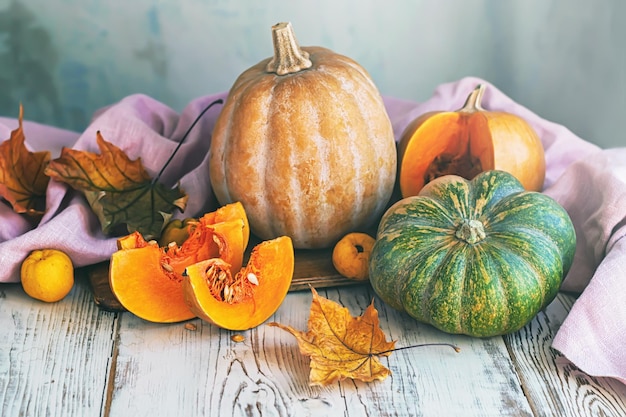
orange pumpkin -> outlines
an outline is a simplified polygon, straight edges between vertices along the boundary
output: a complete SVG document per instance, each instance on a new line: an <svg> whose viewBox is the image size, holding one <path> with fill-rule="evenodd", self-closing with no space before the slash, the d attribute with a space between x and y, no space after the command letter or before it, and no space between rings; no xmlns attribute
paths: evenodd
<svg viewBox="0 0 626 417"><path fill-rule="evenodd" d="M455 174L470 180L480 172L496 169L508 172L517 178L528 191L538 191L542 189L545 176L545 159L543 146L537 134L527 122L517 115L500 111L488 111L480 106L485 87L482 83L473 90L462 108L455 111L436 111L423 114L411 122L402 133L398 147L398 159L399 167L398 180L402 197L417 195L423 186L433 179L446 174Z"/></svg>
<svg viewBox="0 0 626 417"><path fill-rule="evenodd" d="M214 212L206 214L195 222L189 224L189 236L180 246L174 242L167 246L161 247L154 241L147 242L140 233L136 232L118 239L118 250L111 255L109 271L109 283L113 293L125 309L143 319L154 322L177 322L192 319L196 315L188 308L183 295L182 282L182 274L188 265L211 258L221 257L231 266L233 273L241 268L245 249L249 236L249 230L245 212L242 205L238 202L220 208Z"/></svg>
<svg viewBox="0 0 626 417"><path fill-rule="evenodd" d="M290 287L294 270L294 251L291 239L286 236L259 243L252 251L247 265L235 273L231 270L231 265L223 259L210 259L190 265L186 269L183 282L184 294L190 309L200 318L219 327L230 330L245 330L258 326L269 318L280 306Z"/></svg>
<svg viewBox="0 0 626 417"><path fill-rule="evenodd" d="M210 178L216 197L221 204L241 200L247 212L252 232L265 241L282 235L291 236L295 248L314 248L329 247L349 231L365 228L377 222L391 195L395 181L397 156L392 127L381 97L369 74L353 60L322 47L299 47L289 23L280 23L272 27L275 57L265 59L242 73L232 87L214 128L210 149Z"/></svg>

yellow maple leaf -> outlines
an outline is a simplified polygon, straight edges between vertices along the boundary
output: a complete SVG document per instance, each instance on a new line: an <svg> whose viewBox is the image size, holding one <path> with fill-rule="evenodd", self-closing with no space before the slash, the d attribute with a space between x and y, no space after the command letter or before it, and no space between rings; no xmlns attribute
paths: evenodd
<svg viewBox="0 0 626 417"><path fill-rule="evenodd" d="M18 128L11 132L10 138L0 144L0 197L5 199L12 207L15 212L36 216L41 216L45 210L45 197L49 178L44 174L44 170L51 157L50 151L30 152L25 145L25 136L23 128L23 108L20 104L18 123Z"/></svg>
<svg viewBox="0 0 626 417"><path fill-rule="evenodd" d="M347 308L321 296L312 287L313 297L311 306L307 332L301 332L289 326L274 322L267 324L283 329L296 337L301 353L311 358L309 381L311 385L327 385L346 378L368 382L385 379L392 372L379 361L378 356L389 356L394 349L395 341L388 342L379 325L378 311L374 307L373 300L360 317L352 317Z"/></svg>

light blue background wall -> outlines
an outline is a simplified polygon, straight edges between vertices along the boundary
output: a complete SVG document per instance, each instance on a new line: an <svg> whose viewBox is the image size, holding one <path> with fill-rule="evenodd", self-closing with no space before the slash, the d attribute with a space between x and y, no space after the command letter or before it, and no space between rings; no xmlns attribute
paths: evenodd
<svg viewBox="0 0 626 417"><path fill-rule="evenodd" d="M438 84L473 75L489 80L513 98L547 119L563 124L582 137L605 147L626 146L623 121L626 116L626 6L625 0L385 0L319 0L311 2L276 0L253 1L195 0L0 0L0 115L16 116L19 103L23 102L27 118L76 130L84 128L94 110L135 92L147 93L179 111L194 97L227 90L240 72L272 54L270 26L280 21L291 21L301 45L321 45L354 58L371 73L382 94L420 101L427 99Z"/></svg>

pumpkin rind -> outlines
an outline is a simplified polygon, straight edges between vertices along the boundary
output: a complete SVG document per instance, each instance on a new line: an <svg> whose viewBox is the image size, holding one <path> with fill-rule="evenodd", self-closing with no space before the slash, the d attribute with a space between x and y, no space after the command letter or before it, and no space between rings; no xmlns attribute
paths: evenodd
<svg viewBox="0 0 626 417"><path fill-rule="evenodd" d="M392 127L381 97L369 74L353 60L322 47L302 47L311 63L310 67L281 75L265 70L274 57L266 59L242 73L234 83L214 128L210 149L210 178L215 195L221 204L242 201L248 215L252 232L263 240L285 235L290 236L296 248L328 248L348 232L370 226L379 219L391 196L395 180L397 155Z"/></svg>
<svg viewBox="0 0 626 417"><path fill-rule="evenodd" d="M183 287L185 299L190 309L200 318L219 327L230 330L246 330L257 326L264 322L279 308L289 289L293 276L295 261L293 246L290 237L283 236L271 240L263 241L253 248L246 266L232 274L227 271L228 263L221 259L210 259L191 265L187 268L183 277ZM211 267L225 273L223 280L229 283L238 281L243 295L229 302L221 298L224 294L221 290L217 297L212 293L212 288L207 282L207 271Z"/></svg>
<svg viewBox="0 0 626 417"><path fill-rule="evenodd" d="M404 198L396 203L383 215L370 258L370 280L375 291L389 306L405 311L417 320L430 324L446 332L481 337L510 333L524 326L556 296L563 278L571 266L576 244L575 230L567 213L555 200L541 193L524 191L523 186L510 174L500 171L487 171L468 181L458 176L448 175L434 180L425 186L418 196Z"/></svg>

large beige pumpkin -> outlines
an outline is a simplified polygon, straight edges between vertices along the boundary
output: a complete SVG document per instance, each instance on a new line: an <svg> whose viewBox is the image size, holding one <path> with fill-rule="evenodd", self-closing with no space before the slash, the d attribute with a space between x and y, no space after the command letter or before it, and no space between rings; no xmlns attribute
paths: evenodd
<svg viewBox="0 0 626 417"><path fill-rule="evenodd" d="M252 232L262 239L270 239L283 235L291 236L295 248L319 248L331 246L347 232L368 227L378 220L390 198L395 181L397 157L392 127L379 92L368 73L353 60L321 47L298 47L290 23L280 23L272 27L275 57L266 59L245 71L238 77L230 91L215 126L210 149L210 169L211 183L218 200L222 205L237 201L244 204Z"/></svg>

